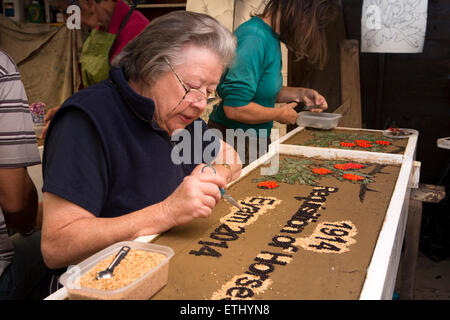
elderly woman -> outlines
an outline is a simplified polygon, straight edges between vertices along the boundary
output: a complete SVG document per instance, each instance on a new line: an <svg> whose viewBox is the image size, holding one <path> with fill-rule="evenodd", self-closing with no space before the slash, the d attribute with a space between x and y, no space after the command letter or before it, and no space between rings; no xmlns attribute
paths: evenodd
<svg viewBox="0 0 450 320"><path fill-rule="evenodd" d="M44 190L44 213L42 233L42 251L45 262L51 268L59 268L75 263L115 242L134 239L140 236L160 233L199 217L208 217L221 197L220 189L240 175L241 164L234 150L218 138L214 140L220 148L207 148L218 150L212 163L215 170L202 170L211 161L202 159L207 145L200 136L207 128L203 120L196 121L206 107L207 97L215 90L222 72L233 61L235 50L235 40L232 34L212 18L206 15L182 11L177 11L156 19L117 56L113 63L109 79L82 90L67 100L56 114L46 138L43 162ZM193 135L191 150L180 150L172 137L182 129Z"/></svg>

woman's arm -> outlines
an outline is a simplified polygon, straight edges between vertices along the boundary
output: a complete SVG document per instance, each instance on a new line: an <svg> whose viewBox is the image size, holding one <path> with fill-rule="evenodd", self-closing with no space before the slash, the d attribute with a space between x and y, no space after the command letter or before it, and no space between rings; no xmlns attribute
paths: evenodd
<svg viewBox="0 0 450 320"><path fill-rule="evenodd" d="M175 226L187 223L196 218L207 217L211 214L212 210L221 197L218 187L225 187L226 181L222 176L206 172L204 174L187 176L172 194L162 202L155 204L119 217L111 218L100 218L81 207L54 194L48 192L44 192L44 209L41 246L42 254L45 262L48 267L55 269L78 263L96 252L116 242L130 240L146 235L157 234L168 230Z"/></svg>
<svg viewBox="0 0 450 320"><path fill-rule="evenodd" d="M36 217L38 213L38 196L36 188L33 182L29 176L26 168L23 167L19 168L0 168L0 208L2 209L6 224L18 232L25 233L35 227Z"/></svg>
<svg viewBox="0 0 450 320"><path fill-rule="evenodd" d="M41 249L45 263L50 268L55 269L78 263L92 254L102 249L115 242L126 240L133 240L138 231L134 221L131 215L114 218L98 218L90 212L83 208L54 194L48 192L44 192L44 209L42 231Z"/></svg>

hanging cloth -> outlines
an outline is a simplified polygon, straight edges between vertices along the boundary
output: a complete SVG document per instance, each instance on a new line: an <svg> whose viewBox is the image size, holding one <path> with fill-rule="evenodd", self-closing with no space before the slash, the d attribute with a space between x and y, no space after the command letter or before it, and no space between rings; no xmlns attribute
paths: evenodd
<svg viewBox="0 0 450 320"><path fill-rule="evenodd" d="M110 58L111 50L114 45L117 38L121 31L128 21L129 18L134 10L136 5L133 0L133 4L126 17L122 23L117 34L113 34L95 29L91 31L88 37L85 41L82 48L81 59L80 57L83 86L86 87L104 80L108 78L110 67Z"/></svg>

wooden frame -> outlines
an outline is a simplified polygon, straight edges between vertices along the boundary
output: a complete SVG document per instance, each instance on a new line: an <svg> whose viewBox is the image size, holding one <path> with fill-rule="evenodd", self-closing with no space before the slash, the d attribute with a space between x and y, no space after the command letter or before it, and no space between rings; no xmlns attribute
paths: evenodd
<svg viewBox="0 0 450 320"><path fill-rule="evenodd" d="M368 161L380 163L395 164L401 165L400 172L387 210L385 219L374 250L371 261L368 267L365 281L359 299L367 300L392 299L400 258L408 214L408 207L411 187L418 184L418 175L414 174L414 159L417 141L417 137L410 137L405 151L403 155L323 148L301 146L282 144L289 138L305 128L299 127L271 144L269 152L252 163L242 170L241 176L235 181L229 184L229 187L241 180L261 164L268 163L271 158L278 153L283 154L301 155L306 157L331 158L342 157L357 161ZM66 289L62 288L45 299L52 300L59 300L68 298ZM150 235L134 239L140 242L151 242L157 235ZM339 129L358 130L350 128L341 128ZM366 131L381 132L378 130L368 130Z"/></svg>

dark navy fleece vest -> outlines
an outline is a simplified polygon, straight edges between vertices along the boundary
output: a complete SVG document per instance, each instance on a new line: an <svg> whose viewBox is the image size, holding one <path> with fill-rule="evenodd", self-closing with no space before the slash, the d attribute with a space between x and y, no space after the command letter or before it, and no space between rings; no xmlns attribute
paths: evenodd
<svg viewBox="0 0 450 320"><path fill-rule="evenodd" d="M138 210L166 199L195 167L196 163L174 164L170 155L175 144L170 137L153 122L146 122L136 116L135 112L146 119L152 119L155 106L152 100L139 95L130 88L120 68L111 68L109 79L82 90L68 99L58 111L51 123L46 139L43 163L44 185L43 190L56 194L83 207L97 216L106 217L114 217ZM77 137L72 139L69 132L77 131ZM193 133L194 122L186 128ZM206 131L206 124L202 121L201 129ZM202 143L202 150L211 142ZM77 156L84 153L88 155Z"/></svg>

